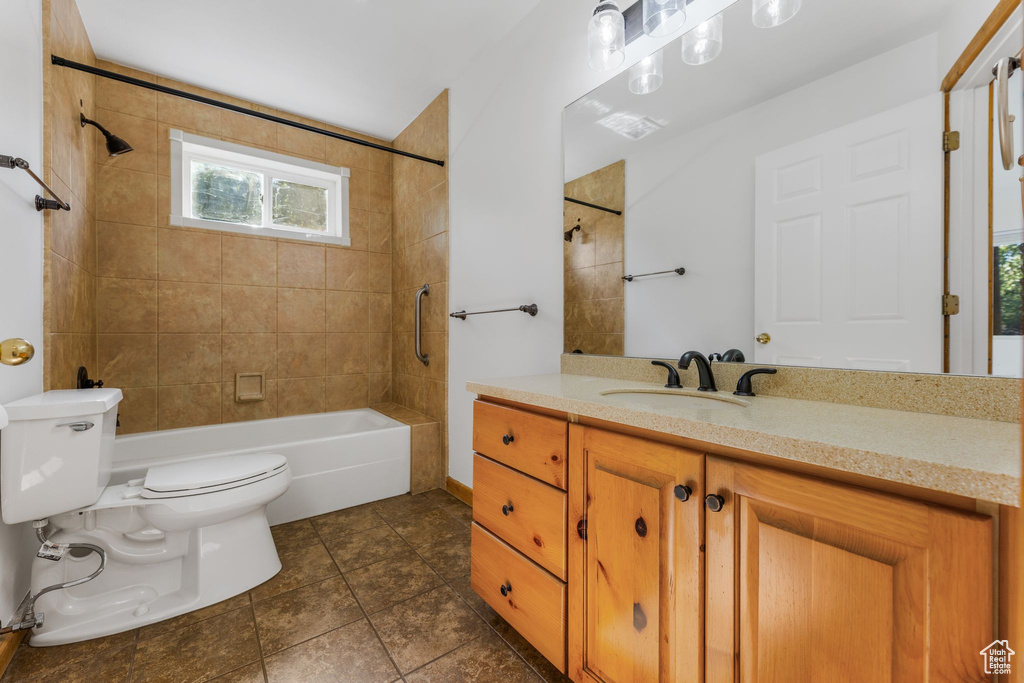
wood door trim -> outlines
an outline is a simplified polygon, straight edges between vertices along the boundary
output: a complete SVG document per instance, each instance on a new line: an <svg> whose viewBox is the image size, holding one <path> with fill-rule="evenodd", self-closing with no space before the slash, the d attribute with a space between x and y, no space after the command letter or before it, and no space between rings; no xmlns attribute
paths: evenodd
<svg viewBox="0 0 1024 683"><path fill-rule="evenodd" d="M941 83L941 91L948 93L952 90L981 53L984 48L1001 28L1020 4L1019 0L999 0L998 4L955 62Z"/></svg>
<svg viewBox="0 0 1024 683"><path fill-rule="evenodd" d="M3 676L10 664L18 648L28 631L25 630L6 634L0 636L0 676Z"/></svg>
<svg viewBox="0 0 1024 683"><path fill-rule="evenodd" d="M446 491L466 504L472 506L473 502L473 493L472 488L454 479L450 476L446 476Z"/></svg>

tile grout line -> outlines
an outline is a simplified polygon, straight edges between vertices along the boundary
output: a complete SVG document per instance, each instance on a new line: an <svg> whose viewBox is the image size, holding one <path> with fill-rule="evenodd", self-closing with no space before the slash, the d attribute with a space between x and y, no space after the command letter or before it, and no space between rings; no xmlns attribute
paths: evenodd
<svg viewBox="0 0 1024 683"><path fill-rule="evenodd" d="M252 618L256 640L258 658L265 683L269 683L269 679L263 654L262 645L259 632L259 628L255 613L254 601L251 590L246 593L249 600L249 607Z"/></svg>
<svg viewBox="0 0 1024 683"><path fill-rule="evenodd" d="M126 681L130 683L134 673L134 669L135 659L140 641L141 628L135 630L135 636L132 647L132 651L128 669Z"/></svg>

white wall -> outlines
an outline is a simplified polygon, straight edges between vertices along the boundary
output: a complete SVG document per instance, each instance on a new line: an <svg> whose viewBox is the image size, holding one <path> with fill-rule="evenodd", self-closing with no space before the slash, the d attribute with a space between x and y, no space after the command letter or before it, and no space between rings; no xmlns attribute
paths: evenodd
<svg viewBox="0 0 1024 683"><path fill-rule="evenodd" d="M753 355L754 285L753 281L754 161L757 156L937 92L936 37L935 33L661 144L626 160L626 203L625 272L651 272L686 266L686 275L651 279L626 286L625 353L629 356L672 357L692 348L708 353L739 347L749 358Z"/></svg>
<svg viewBox="0 0 1024 683"><path fill-rule="evenodd" d="M495 314L450 322L449 384L449 475L470 486L472 482L472 395L464 390L467 380L558 371L562 339L562 221L563 193L561 122L562 109L610 77L590 71L587 63L586 26L595 4L592 0L560 0L541 3L501 41L479 56L450 89L450 308L471 310L537 303L541 312L535 319L519 313ZM701 0L688 10L688 20L697 24L736 0ZM670 41L640 38L627 49L627 66Z"/></svg>
<svg viewBox="0 0 1024 683"><path fill-rule="evenodd" d="M0 366L0 404L41 391L43 362L42 297L43 217L33 208L33 199L40 189L23 171L3 168L0 172L0 270L4 291L0 298L0 338L25 337L35 345L37 355L30 363L17 367ZM3 85L3 103L0 107L0 153L25 158L37 173L42 174L42 44L41 3L36 0L4 0L0 5L0 81ZM29 587L29 567L35 549L29 525L8 526L0 523L0 619L6 624Z"/></svg>

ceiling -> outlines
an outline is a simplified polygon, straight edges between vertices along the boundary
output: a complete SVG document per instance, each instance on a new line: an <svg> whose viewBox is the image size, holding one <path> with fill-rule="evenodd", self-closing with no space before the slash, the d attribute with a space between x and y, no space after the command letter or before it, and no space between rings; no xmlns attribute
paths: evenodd
<svg viewBox="0 0 1024 683"><path fill-rule="evenodd" d="M936 31L955 0L805 0L799 13L787 23L772 29L758 29L752 25L750 1L740 1L725 9L723 51L713 62L697 67L684 65L680 56L680 39L664 47L664 83L660 89L648 95L634 95L628 91L628 70L622 72L566 109L564 118L565 176L568 181L675 137ZM666 127L639 140L630 139L596 124L599 120L616 113L646 116Z"/></svg>
<svg viewBox="0 0 1024 683"><path fill-rule="evenodd" d="M425 1L419 0L176 0L78 0L78 5L97 57L392 141L443 89L449 85L484 47L499 40L537 4L538 0L507 2L468 0Z"/></svg>

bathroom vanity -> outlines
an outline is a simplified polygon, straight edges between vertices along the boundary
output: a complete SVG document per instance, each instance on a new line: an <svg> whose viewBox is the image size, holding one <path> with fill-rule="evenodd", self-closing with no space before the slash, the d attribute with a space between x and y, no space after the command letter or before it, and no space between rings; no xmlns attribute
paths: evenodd
<svg viewBox="0 0 1024 683"><path fill-rule="evenodd" d="M475 401L472 588L556 666L575 681L672 680L678 681L783 680L834 680L839 670L847 680L987 680L978 651L994 640L998 615L996 519L1001 508L1020 504L1019 424L768 396L737 400L728 391L708 398L691 389L664 390L657 384L564 374L470 382Z"/></svg>

